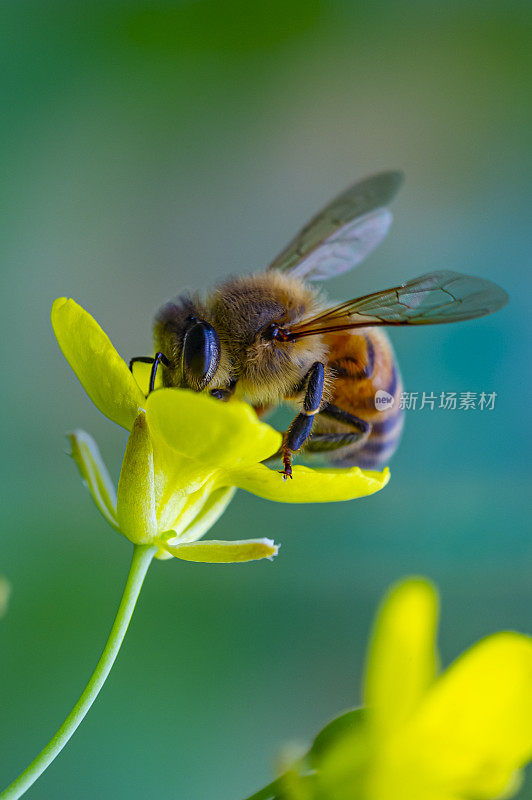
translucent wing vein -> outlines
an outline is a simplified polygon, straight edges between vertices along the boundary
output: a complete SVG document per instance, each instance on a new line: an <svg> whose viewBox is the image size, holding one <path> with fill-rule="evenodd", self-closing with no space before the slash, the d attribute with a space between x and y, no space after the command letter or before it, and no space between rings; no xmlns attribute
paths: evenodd
<svg viewBox="0 0 532 800"><path fill-rule="evenodd" d="M376 325L414 325L447 323L476 318L496 311L507 303L509 297L499 286L485 279L449 271L441 271L426 274L395 287L342 303L300 323L290 330L290 336L295 338L316 333Z"/></svg>

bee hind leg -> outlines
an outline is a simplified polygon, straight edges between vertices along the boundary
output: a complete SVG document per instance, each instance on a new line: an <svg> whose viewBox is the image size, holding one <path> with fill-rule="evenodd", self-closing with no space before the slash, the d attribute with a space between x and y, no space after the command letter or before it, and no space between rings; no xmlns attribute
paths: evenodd
<svg viewBox="0 0 532 800"><path fill-rule="evenodd" d="M348 412L341 408L330 403L326 403L320 412L320 416L329 418L345 423L359 433L361 437L371 432L372 428L372 424Z"/></svg>
<svg viewBox="0 0 532 800"><path fill-rule="evenodd" d="M315 362L307 374L307 382L302 411L297 415L290 425L284 436L282 447L282 458L284 469L280 472L285 480L292 477L292 469L291 465L293 454L304 446L311 433L315 415L319 412L323 394L325 370L323 363Z"/></svg>
<svg viewBox="0 0 532 800"><path fill-rule="evenodd" d="M361 440L364 434L358 432L344 433L332 433L321 433L311 434L308 441L305 446L305 451L314 453L327 452L333 451L355 443Z"/></svg>
<svg viewBox="0 0 532 800"><path fill-rule="evenodd" d="M334 433L336 432L324 433L311 433L302 449L304 452L313 453L322 453L337 450L360 441L364 435L358 432ZM282 446L277 452L265 459L262 463L267 464L279 459L283 457L284 450Z"/></svg>

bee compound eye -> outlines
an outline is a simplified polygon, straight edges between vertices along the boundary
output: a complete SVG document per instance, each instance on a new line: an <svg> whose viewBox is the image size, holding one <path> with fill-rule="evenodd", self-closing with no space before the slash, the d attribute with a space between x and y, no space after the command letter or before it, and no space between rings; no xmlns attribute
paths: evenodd
<svg viewBox="0 0 532 800"><path fill-rule="evenodd" d="M199 392L208 385L214 376L218 368L220 359L220 343L218 335L213 326L203 321L194 321L186 330L183 343L182 360L182 369L185 386Z"/></svg>

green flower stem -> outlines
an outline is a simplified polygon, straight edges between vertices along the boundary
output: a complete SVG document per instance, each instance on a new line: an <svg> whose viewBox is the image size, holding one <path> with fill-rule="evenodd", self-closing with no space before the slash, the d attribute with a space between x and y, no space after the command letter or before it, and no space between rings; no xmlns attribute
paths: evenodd
<svg viewBox="0 0 532 800"><path fill-rule="evenodd" d="M84 718L95 700L107 677L114 663L131 619L146 573L156 551L157 547L135 545L130 568L120 605L108 639L100 659L92 676L75 706L47 745L17 779L0 794L0 800L15 800L23 795L62 750Z"/></svg>

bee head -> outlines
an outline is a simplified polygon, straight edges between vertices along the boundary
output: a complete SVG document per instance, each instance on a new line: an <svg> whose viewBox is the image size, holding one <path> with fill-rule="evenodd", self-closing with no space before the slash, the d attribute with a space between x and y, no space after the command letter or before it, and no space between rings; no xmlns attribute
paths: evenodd
<svg viewBox="0 0 532 800"><path fill-rule="evenodd" d="M292 342L289 336L290 325L300 320L320 306L315 291L288 277L274 272L227 280L204 300L196 294L180 296L160 310L155 320L154 337L155 350L164 353L170 363L162 368L163 385L186 388L199 392L204 391L222 399L234 392L252 403L276 402L297 385L313 363L322 358L324 351L321 339L314 337Z"/></svg>
<svg viewBox="0 0 532 800"><path fill-rule="evenodd" d="M232 376L238 384L237 395L256 405L277 402L299 383L312 364L322 356L323 346L319 338L309 342L292 342L290 338L290 326L303 318L316 308L319 302L315 290L290 277L272 272L229 279L219 285L209 299L208 308L208 319L212 320L220 335L223 350L230 360Z"/></svg>
<svg viewBox="0 0 532 800"><path fill-rule="evenodd" d="M220 361L221 350L219 337L214 327L205 321L197 319L191 315L188 321L189 323L184 334L181 360L183 380L186 386L196 391L202 391L212 380L218 368Z"/></svg>

